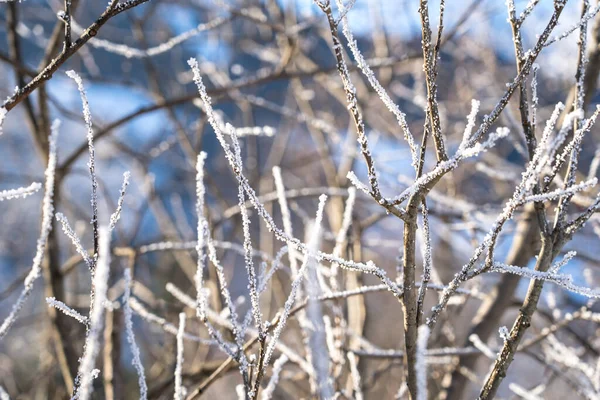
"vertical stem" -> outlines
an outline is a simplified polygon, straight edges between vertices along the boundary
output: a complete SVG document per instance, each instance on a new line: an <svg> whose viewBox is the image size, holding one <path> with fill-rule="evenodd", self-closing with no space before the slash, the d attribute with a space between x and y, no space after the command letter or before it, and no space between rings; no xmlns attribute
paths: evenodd
<svg viewBox="0 0 600 400"><path fill-rule="evenodd" d="M496 360L489 376L480 392L479 399L483 400L494 398L499 387L506 374L509 367L512 362L518 347L526 331L529 327L543 288L544 281L540 280L531 280L526 297L517 317L510 332L509 338L505 341L501 351ZM542 237L542 245L535 268L538 271L544 272L548 270L554 256L553 242L550 238Z"/></svg>
<svg viewBox="0 0 600 400"><path fill-rule="evenodd" d="M421 201L421 195L417 194L410 198L407 208L407 214L404 226L404 238L403 281L403 301L402 303L404 315L405 345L405 360L406 380L411 400L415 400L417 397L416 361L418 328L417 323L417 292L415 283L416 255L417 208Z"/></svg>

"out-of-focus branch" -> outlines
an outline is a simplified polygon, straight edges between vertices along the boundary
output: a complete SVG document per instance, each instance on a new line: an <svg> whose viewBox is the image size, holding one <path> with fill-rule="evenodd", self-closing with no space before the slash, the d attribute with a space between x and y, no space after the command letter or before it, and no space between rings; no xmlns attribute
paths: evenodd
<svg viewBox="0 0 600 400"><path fill-rule="evenodd" d="M90 25L78 39L69 47L65 49L45 67L33 79L4 102L3 106L6 110L10 110L26 98L41 85L50 79L56 71L90 39L97 35L99 29L113 17L123 12L146 2L150 0L130 0L124 3L119 3L108 7L96 21Z"/></svg>

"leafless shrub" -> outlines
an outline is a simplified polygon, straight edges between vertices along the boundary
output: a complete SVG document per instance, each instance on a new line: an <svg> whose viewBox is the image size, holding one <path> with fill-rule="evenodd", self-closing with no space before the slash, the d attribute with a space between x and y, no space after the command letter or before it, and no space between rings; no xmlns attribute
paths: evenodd
<svg viewBox="0 0 600 400"><path fill-rule="evenodd" d="M310 15L297 15L295 3L259 2L111 1L106 8L73 0L47 4L3 1L6 46L0 47L0 60L13 79L1 78L6 99L0 108L0 132L6 159L0 161L2 217L0 274L16 273L12 283L2 284L0 398L88 398L192 399L214 396L246 399L311 398L490 399L500 395L531 399L566 397L600 398L598 251L600 198L596 177L600 163L596 123L600 106L593 107L600 66L600 4L559 0L521 4L507 0L506 41L514 52L515 66L506 62L507 54L465 30L487 22L499 6L475 0L461 13L458 6L421 0L404 11L419 23L418 43L378 27L385 19L379 1L314 0ZM43 187L31 149L23 147L25 129L45 166L40 230L32 266L23 274L3 260L18 264L31 256L31 208ZM356 31L353 16L367 12L373 17L372 41ZM170 14L189 13L192 22L170 33ZM96 90L112 84L110 106L96 104ZM206 54L210 40L219 44L226 66ZM152 100L131 109L128 100L135 91ZM39 277L43 282L44 303L35 294ZM87 150L87 168L78 162ZM155 112L166 121L149 120Z"/></svg>

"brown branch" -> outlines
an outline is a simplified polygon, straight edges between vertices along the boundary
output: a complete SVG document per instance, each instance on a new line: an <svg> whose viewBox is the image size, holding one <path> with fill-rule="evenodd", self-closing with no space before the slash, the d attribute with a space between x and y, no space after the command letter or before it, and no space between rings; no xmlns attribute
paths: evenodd
<svg viewBox="0 0 600 400"><path fill-rule="evenodd" d="M495 362L491 372L480 392L479 399L483 400L495 398L494 397L511 364L520 343L526 331L531 324L532 318L537 308L537 304L541 294L544 282L541 280L533 280L530 284L525 300L513 325L508 338L504 342L502 349ZM542 238L542 247L539 253L535 268L535 270L543 272L547 271L550 266L556 252L553 242L550 238Z"/></svg>
<svg viewBox="0 0 600 400"><path fill-rule="evenodd" d="M67 49L65 49L55 58L27 84L6 100L3 105L6 110L10 110L26 98L41 85L52 78L53 74L73 55L86 43L92 38L97 35L99 29L113 17L123 12L150 0L130 0L123 3L119 3L108 7L96 21L90 25L74 43Z"/></svg>

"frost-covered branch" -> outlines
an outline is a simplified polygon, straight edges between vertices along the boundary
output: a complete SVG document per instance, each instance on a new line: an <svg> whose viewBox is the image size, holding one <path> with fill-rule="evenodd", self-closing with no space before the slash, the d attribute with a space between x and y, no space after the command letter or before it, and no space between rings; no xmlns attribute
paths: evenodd
<svg viewBox="0 0 600 400"><path fill-rule="evenodd" d="M124 317L127 341L129 343L132 354L132 363L138 376L138 384L140 392L140 400L147 400L148 389L143 365L141 361L140 350L135 339L135 336L133 328L133 313L130 302L131 288L131 270L126 267L124 274L124 288L123 301Z"/></svg>
<svg viewBox="0 0 600 400"><path fill-rule="evenodd" d="M51 134L49 140L49 149L48 164L45 173L45 192L42 204L42 218L40 235L37 241L36 253L33 259L33 264L29 273L25 279L24 283L24 287L10 313L5 319L0 327L0 340L2 340L15 321L18 313L31 293L35 282L41 276L41 266L44 256L47 244L47 239L51 229L54 212L53 200L55 180L55 173L57 158L57 144L58 130L61 124L57 119L52 125Z"/></svg>
<svg viewBox="0 0 600 400"><path fill-rule="evenodd" d="M100 349L100 340L104 319L105 301L107 300L108 280L111 257L110 240L110 232L107 227L101 227L99 234L99 254L93 276L94 294L93 301L93 305L90 305L91 313L89 317L90 325L84 346L84 352L80 362L79 371L80 385L77 391L78 400L89 400L93 391L93 373L96 357Z"/></svg>
<svg viewBox="0 0 600 400"><path fill-rule="evenodd" d="M40 183L35 182L30 185L26 187L21 187L16 189L12 189L4 190L0 191L0 201L8 200L13 199L20 198L24 198L29 196L35 193L40 190L42 186Z"/></svg>

